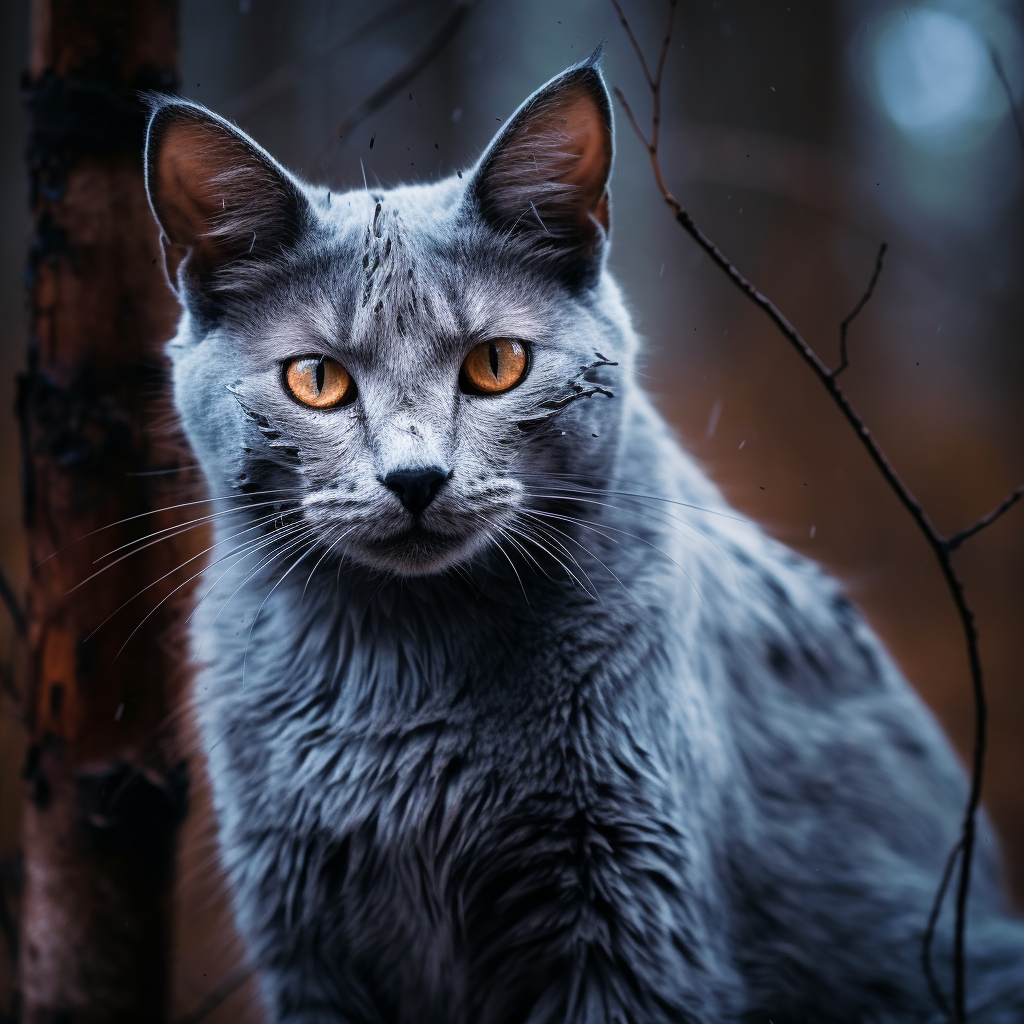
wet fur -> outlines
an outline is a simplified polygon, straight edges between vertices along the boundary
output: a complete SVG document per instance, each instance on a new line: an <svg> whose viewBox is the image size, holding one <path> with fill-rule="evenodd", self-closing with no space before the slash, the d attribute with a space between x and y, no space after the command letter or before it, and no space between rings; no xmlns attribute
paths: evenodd
<svg viewBox="0 0 1024 1024"><path fill-rule="evenodd" d="M842 1024L941 1020L920 968L921 934L966 795L963 772L934 721L835 582L734 513L679 446L632 376L637 342L619 291L603 265L608 241L599 213L580 220L580 201L595 212L601 188L555 181L574 148L546 127L565 92L611 122L604 86L592 61L570 70L529 101L470 173L432 185L336 195L298 183L251 143L236 206L213 202L232 174L210 153L209 234L174 226L155 159L177 125L238 145L241 134L199 108L174 102L156 108L149 143L149 181L185 312L171 345L177 407L219 507L219 548L193 628L198 704L235 908L275 1020L292 1024L535 1024L563 1022ZM1024 929L1004 908L991 833L983 823L972 891L968 977L972 1023L1024 1021ZM492 399L460 395L457 368L474 340L506 334L531 342L531 372L517 389ZM301 408L281 388L280 361L314 351L336 355L358 381L359 400L329 414ZM440 465L453 472L416 532L380 475L400 465ZM515 144L543 145L540 177L516 187ZM935 944L936 974L949 989L952 914L945 910Z"/></svg>

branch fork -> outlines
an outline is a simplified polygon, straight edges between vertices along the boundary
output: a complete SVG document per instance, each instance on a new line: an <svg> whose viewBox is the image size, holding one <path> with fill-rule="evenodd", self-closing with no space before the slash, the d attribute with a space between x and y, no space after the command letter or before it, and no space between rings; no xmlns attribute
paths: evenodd
<svg viewBox="0 0 1024 1024"><path fill-rule="evenodd" d="M840 324L840 363L831 371L770 299L759 291L704 233L666 185L659 161L662 74L671 39L678 0L667 0L667 23L653 73L618 0L610 0L637 56L651 94L652 118L650 136L643 131L621 88L614 91L631 125L649 154L655 184L676 220L750 301L764 312L822 383L896 497L911 516L934 554L960 619L968 660L975 712L975 725L969 796L962 819L960 838L952 851L938 888L922 942L922 964L934 999L955 1024L966 1022L965 932L971 869L986 750L987 703L974 614L966 599L963 584L952 564L951 555L967 540L996 521L1024 496L1024 483L977 521L947 538L939 532L915 495L901 478L858 411L838 383L838 376L848 368L847 333L849 326L871 298L882 271L887 244L881 244L868 288L852 311ZM954 939L954 988L951 1007L934 978L930 953L939 913L957 863L956 908Z"/></svg>

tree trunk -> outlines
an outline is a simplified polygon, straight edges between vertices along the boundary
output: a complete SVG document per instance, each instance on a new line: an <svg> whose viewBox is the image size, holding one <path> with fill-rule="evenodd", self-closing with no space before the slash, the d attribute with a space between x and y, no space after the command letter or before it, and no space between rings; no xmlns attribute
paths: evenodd
<svg viewBox="0 0 1024 1024"><path fill-rule="evenodd" d="M25 883L20 944L21 1019L27 1024L163 1021L168 987L170 890L176 830L185 810L188 780L169 718L182 686L181 651L166 638L180 607L174 598L156 607L183 575L143 590L198 550L195 530L120 561L97 559L148 532L179 523L178 513L155 513L180 497L179 450L169 432L160 344L172 333L177 308L163 278L157 235L143 190L141 157L146 114L138 90L174 90L178 71L178 0L34 0L31 69L25 89L32 122L28 153L34 228L27 268L31 318L26 375L20 380L24 506L31 564L43 563L30 577L28 605L32 667L27 709L31 746L25 770L28 788L24 822ZM73 590L106 563L112 567Z"/></svg>

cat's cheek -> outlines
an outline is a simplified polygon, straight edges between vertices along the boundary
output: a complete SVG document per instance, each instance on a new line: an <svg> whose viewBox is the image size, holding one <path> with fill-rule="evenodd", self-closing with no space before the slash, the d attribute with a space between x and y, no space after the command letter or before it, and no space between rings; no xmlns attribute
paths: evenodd
<svg viewBox="0 0 1024 1024"><path fill-rule="evenodd" d="M217 493L221 493L231 476L232 456L239 451L242 443L242 427L237 404L228 391L218 383L216 361L199 345L177 353L173 364L172 381L175 403L186 438L201 464L204 474Z"/></svg>

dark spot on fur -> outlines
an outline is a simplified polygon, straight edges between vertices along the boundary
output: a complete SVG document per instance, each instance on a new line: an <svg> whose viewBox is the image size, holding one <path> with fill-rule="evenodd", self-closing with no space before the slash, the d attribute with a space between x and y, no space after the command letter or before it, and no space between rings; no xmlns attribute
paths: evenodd
<svg viewBox="0 0 1024 1024"><path fill-rule="evenodd" d="M824 678L825 671L823 666L815 651L806 646L801 646L801 652L805 661L819 677Z"/></svg>
<svg viewBox="0 0 1024 1024"><path fill-rule="evenodd" d="M699 961L689 946L684 940L683 937L673 930L671 937L672 944L681 955L690 965L695 967L699 966Z"/></svg>
<svg viewBox="0 0 1024 1024"><path fill-rule="evenodd" d="M787 679L792 675L793 669L793 664L787 653L778 644L771 644L769 648L769 662L776 675L783 679Z"/></svg>
<svg viewBox="0 0 1024 1024"><path fill-rule="evenodd" d="M782 604L788 607L791 603L788 593L773 576L765 574L762 578L765 585Z"/></svg>

